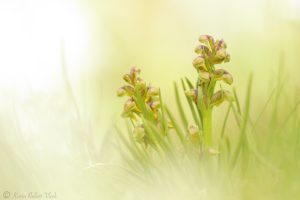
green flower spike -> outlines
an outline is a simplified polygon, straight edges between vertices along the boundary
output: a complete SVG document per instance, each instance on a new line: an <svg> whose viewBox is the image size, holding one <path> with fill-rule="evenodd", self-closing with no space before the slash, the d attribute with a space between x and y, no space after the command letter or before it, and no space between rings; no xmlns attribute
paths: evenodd
<svg viewBox="0 0 300 200"><path fill-rule="evenodd" d="M159 88L148 85L146 83L143 79L139 77L141 70L136 67L132 67L129 74L124 74L123 78L127 85L124 85L117 90L117 96L121 97L125 96L130 97L125 101L122 117L131 119L134 123L135 127L133 133L135 139L140 142L144 142L147 147L146 133L146 129L145 131L143 123L143 118L147 118L147 116L144 116L143 108L146 108L147 112L148 112L152 115L154 119L156 124L159 124L160 100L159 93Z"/></svg>
<svg viewBox="0 0 300 200"><path fill-rule="evenodd" d="M202 113L203 118L202 119L203 130L205 141L207 148L209 148L213 145L212 136L212 129L211 125L212 121L212 110L214 106L218 106L225 101L232 101L233 98L230 92L226 90L220 90L215 93L215 86L218 81L222 81L227 84L231 85L233 82L233 78L231 74L226 70L220 68L216 69L216 65L219 64L225 63L230 61L230 56L227 51L227 47L226 43L222 40L215 40L212 36L208 35L203 35L199 37L200 46L199 44L195 49L195 53L199 55L193 60L193 67L197 70L198 78L196 88L186 91L185 94L192 99L198 108Z"/></svg>

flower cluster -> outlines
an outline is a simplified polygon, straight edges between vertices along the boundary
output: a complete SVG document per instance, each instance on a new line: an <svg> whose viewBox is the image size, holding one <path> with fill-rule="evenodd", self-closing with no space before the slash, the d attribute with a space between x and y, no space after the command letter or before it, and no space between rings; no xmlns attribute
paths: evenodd
<svg viewBox="0 0 300 200"><path fill-rule="evenodd" d="M230 61L230 55L226 52L227 47L226 43L222 40L216 40L211 36L207 35L203 35L199 37L200 46L199 44L195 49L195 51L198 55L193 61L193 65L198 73L198 84L202 89L204 100L206 107L211 106L218 105L225 100L232 100L232 97L229 91L221 90L213 94L213 91L216 81L222 81L230 85L233 83L233 78L231 74L227 71L223 69L216 69L214 65L225 63ZM199 89L193 89L189 91L186 91L186 95L190 97L197 103Z"/></svg>
<svg viewBox="0 0 300 200"><path fill-rule="evenodd" d="M156 119L157 117L158 111L160 107L159 94L159 88L154 87L149 85L147 86L144 80L139 77L140 72L140 68L132 67L129 74L124 74L123 78L128 85L123 86L118 89L117 94L120 97L124 96L128 96L129 97L125 103L124 104L124 108L122 116L124 117L128 117L132 119L136 120L136 117L140 115L142 113L141 110L143 105L138 105L138 104L137 100L139 95L142 100L146 109L153 113Z"/></svg>
<svg viewBox="0 0 300 200"><path fill-rule="evenodd" d="M158 116L160 108L160 95L159 88L151 86L152 85L147 85L145 81L139 77L141 70L135 67L132 67L129 74L126 74L122 77L127 84L121 87L117 91L117 95L120 97L125 96L130 97L125 101L122 116L125 118L129 118L134 121L136 125L135 125L133 133L134 137L137 141L141 142L145 140L145 133L144 126L142 122L143 113L142 110L145 109L153 116L154 120L158 122Z"/></svg>
<svg viewBox="0 0 300 200"><path fill-rule="evenodd" d="M229 62L230 60L230 56L226 51L227 46L225 42L222 40L217 40L215 41L213 37L208 35L203 35L199 37L199 42L202 43L195 48L195 52L199 55L198 57L194 59L193 63L194 67L198 70L208 71L210 72L215 69L213 69L213 65L216 64L220 64L224 62Z"/></svg>
<svg viewBox="0 0 300 200"><path fill-rule="evenodd" d="M198 56L193 61L193 65L197 71L197 81L194 88L190 82L186 77L186 82L191 89L185 92L189 104L192 112L195 124L189 124L184 114L179 98L177 88L175 83L176 99L186 132L183 132L170 111L167 107L161 108L161 98L159 88L147 84L140 76L141 70L135 67L131 68L130 72L122 77L126 83L116 91L119 97L127 96L127 100L125 101L122 116L131 122L133 128L132 135L136 142L141 143L146 149L149 145L157 150L162 149L169 151L174 145L168 145L168 142L174 143L181 142L183 149L187 152L193 152L197 155L204 153L215 155L219 153L214 148L212 125L212 113L214 106L219 106L224 100L233 101L234 99L230 92L221 88L215 92L216 84L221 81L230 85L233 83L233 76L227 71L220 68L216 68L216 65L228 62L230 61L230 55L226 52L227 46L223 40L215 40L212 36L204 35L199 37L200 44L194 49ZM171 128L176 134L170 134ZM183 88L185 88L185 84L182 80ZM194 110L196 105L197 112ZM178 140L176 138L177 134Z"/></svg>

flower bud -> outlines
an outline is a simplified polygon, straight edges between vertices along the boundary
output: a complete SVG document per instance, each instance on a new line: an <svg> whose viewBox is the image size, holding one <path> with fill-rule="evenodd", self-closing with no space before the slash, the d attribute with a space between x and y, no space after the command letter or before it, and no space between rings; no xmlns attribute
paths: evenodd
<svg viewBox="0 0 300 200"><path fill-rule="evenodd" d="M230 56L226 51L225 49L221 49L217 51L215 57L214 61L216 65L217 64L224 62L222 61L226 62L229 62L230 60Z"/></svg>
<svg viewBox="0 0 300 200"><path fill-rule="evenodd" d="M212 50L214 47L214 38L212 36L208 35L201 35L199 38L199 42L207 46L209 50Z"/></svg>
<svg viewBox="0 0 300 200"><path fill-rule="evenodd" d="M198 40L199 40L199 42L206 44L206 43L210 44L209 43L214 41L213 37L209 35L201 35Z"/></svg>
<svg viewBox="0 0 300 200"><path fill-rule="evenodd" d="M134 88L132 86L126 85L128 86L123 86L123 87L125 90L128 96L133 96L134 92Z"/></svg>
<svg viewBox="0 0 300 200"><path fill-rule="evenodd" d="M225 49L219 49L216 53L216 58L220 60L224 60L225 59L227 54Z"/></svg>
<svg viewBox="0 0 300 200"><path fill-rule="evenodd" d="M153 102L149 102L149 105L152 110L156 110L157 109L160 107L160 102L158 101L151 101Z"/></svg>
<svg viewBox="0 0 300 200"><path fill-rule="evenodd" d="M217 106L221 104L224 100L231 101L235 100L234 99L232 95L229 91L225 90L220 90L213 94L213 95L211 99L211 105L213 106Z"/></svg>
<svg viewBox="0 0 300 200"><path fill-rule="evenodd" d="M136 67L132 67L130 71L130 74L137 74L135 75L140 74L141 70L140 69Z"/></svg>
<svg viewBox="0 0 300 200"><path fill-rule="evenodd" d="M136 106L136 105L133 99L131 98L127 100L124 105L124 110L125 112L130 111L132 111Z"/></svg>
<svg viewBox="0 0 300 200"><path fill-rule="evenodd" d="M194 52L200 55L202 55L209 52L209 50L207 46L203 45L198 45L195 49L194 51L196 51Z"/></svg>
<svg viewBox="0 0 300 200"><path fill-rule="evenodd" d="M197 97L197 90L193 89L185 91L186 96L190 97L194 99L198 98Z"/></svg>
<svg viewBox="0 0 300 200"><path fill-rule="evenodd" d="M227 44L225 43L223 39L219 40L217 40L215 44L217 50L222 49L226 49L227 48Z"/></svg>
<svg viewBox="0 0 300 200"><path fill-rule="evenodd" d="M123 77L123 78L127 83L131 84L132 82L131 78L129 74L125 74Z"/></svg>
<svg viewBox="0 0 300 200"><path fill-rule="evenodd" d="M222 80L226 83L230 85L233 83L233 78L231 74L227 73L228 74L224 74L222 77Z"/></svg>
<svg viewBox="0 0 300 200"><path fill-rule="evenodd" d="M117 96L120 97L124 96L126 93L125 89L122 87L118 89L117 92Z"/></svg>
<svg viewBox="0 0 300 200"><path fill-rule="evenodd" d="M222 76L227 72L223 69L216 69L213 73L214 78L217 80L221 80Z"/></svg>
<svg viewBox="0 0 300 200"><path fill-rule="evenodd" d="M138 108L137 108L135 103L133 99L131 98L129 99L124 103L124 107L122 115L122 117L134 117L133 112L134 110L138 111Z"/></svg>
<svg viewBox="0 0 300 200"><path fill-rule="evenodd" d="M132 84L136 84L136 82L138 74L140 74L140 69L136 67L132 67L130 71L131 81L132 79Z"/></svg>
<svg viewBox="0 0 300 200"><path fill-rule="evenodd" d="M193 66L198 70L199 69L203 69L207 70L206 66L205 65L205 59L201 56L196 57L193 61Z"/></svg>
<svg viewBox="0 0 300 200"><path fill-rule="evenodd" d="M227 71L223 69L218 69L214 71L213 74L214 78L217 80L222 80L226 83L230 85L233 83L233 78L231 74Z"/></svg>
<svg viewBox="0 0 300 200"><path fill-rule="evenodd" d="M223 93L223 91L221 90L213 94L212 98L211 99L211 105L213 106L217 106L221 104L224 100L225 99Z"/></svg>
<svg viewBox="0 0 300 200"><path fill-rule="evenodd" d="M201 35L198 40L200 41L198 42L205 43L207 40L208 42L208 37L210 36L206 35Z"/></svg>
<svg viewBox="0 0 300 200"><path fill-rule="evenodd" d="M159 94L159 88L150 86L148 88L148 95L151 96L155 96Z"/></svg>
<svg viewBox="0 0 300 200"><path fill-rule="evenodd" d="M205 82L209 81L210 79L210 75L207 71L201 70L199 72L199 76L200 80L204 81Z"/></svg>

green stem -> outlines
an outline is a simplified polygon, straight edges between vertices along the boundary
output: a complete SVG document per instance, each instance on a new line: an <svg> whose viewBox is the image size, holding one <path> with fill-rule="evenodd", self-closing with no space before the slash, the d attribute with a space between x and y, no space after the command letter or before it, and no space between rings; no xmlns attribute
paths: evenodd
<svg viewBox="0 0 300 200"><path fill-rule="evenodd" d="M213 143L212 138L212 110L211 108L207 108L204 113L203 124L203 128L205 139L205 143L207 147L211 147Z"/></svg>

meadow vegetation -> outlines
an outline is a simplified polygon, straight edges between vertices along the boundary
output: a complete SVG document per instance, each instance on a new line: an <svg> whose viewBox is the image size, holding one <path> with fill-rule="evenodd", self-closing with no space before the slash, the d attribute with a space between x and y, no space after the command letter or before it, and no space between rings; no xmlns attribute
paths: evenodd
<svg viewBox="0 0 300 200"><path fill-rule="evenodd" d="M116 129L118 133L120 152L124 162L131 173L134 182L141 199L151 199L157 194L156 198L167 199L274 199L295 198L299 195L300 179L298 170L300 157L299 149L300 120L298 114L299 99L293 87L288 84L282 73L278 74L277 82L267 98L262 104L262 109L253 108L251 101L255 96L255 91L252 87L253 78L250 74L248 81L248 85L243 94L237 94L233 86L230 91L223 88L220 82L231 85L233 81L233 77L227 70L220 68L219 64L230 61L230 55L226 52L227 44L222 40L215 40L212 36L204 35L199 38L200 43L195 50L198 55L193 62L196 80L183 77L178 83L174 81L174 99L177 108L171 109L164 100L159 88L148 84L140 77L141 70L135 67L131 69L129 74L125 74L123 78L127 84L118 89L117 96L128 96L122 116L126 119L126 131L117 125ZM217 123L222 124L220 130L215 130L211 123L214 119L213 112L219 106L228 106L222 120L218 119ZM244 103L239 100L239 95L244 95ZM289 97L283 95L285 90L289 91ZM250 111L256 109L253 116ZM292 102L290 96L294 96Z"/></svg>

